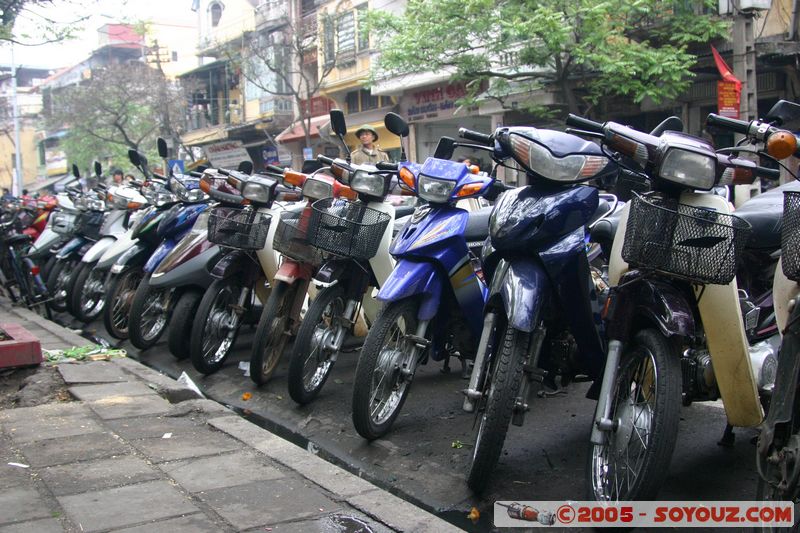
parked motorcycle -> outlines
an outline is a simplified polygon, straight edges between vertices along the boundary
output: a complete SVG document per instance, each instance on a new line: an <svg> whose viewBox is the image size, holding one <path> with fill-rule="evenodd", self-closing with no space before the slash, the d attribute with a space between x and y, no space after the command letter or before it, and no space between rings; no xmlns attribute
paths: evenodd
<svg viewBox="0 0 800 533"><path fill-rule="evenodd" d="M756 176L776 178L778 172L726 153L716 153L707 141L671 131L657 137L610 121L603 124L570 115L566 123L599 140L609 149L633 159L639 165L632 170L646 172L655 192L634 197L622 216L614 240L609 268L610 293L606 306L607 356L593 422L587 476L590 497L599 500L654 499L667 474L677 436L680 404L722 398L730 426L753 427L763 418L762 403L774 383L776 359L770 343L748 344L743 316L749 309L741 305L735 275L751 229L747 221L730 214L729 203L719 196L694 192L709 190L719 183L733 183Z"/></svg>

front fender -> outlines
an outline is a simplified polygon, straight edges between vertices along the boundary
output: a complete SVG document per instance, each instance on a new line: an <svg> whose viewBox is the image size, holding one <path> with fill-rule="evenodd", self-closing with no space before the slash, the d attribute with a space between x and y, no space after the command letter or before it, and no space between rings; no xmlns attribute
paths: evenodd
<svg viewBox="0 0 800 533"><path fill-rule="evenodd" d="M121 272L127 268L144 265L149 255L150 248L143 243L138 242L116 259L113 266L111 268L111 272L116 274Z"/></svg>
<svg viewBox="0 0 800 533"><path fill-rule="evenodd" d="M224 279L239 273L246 271L247 265L250 262L246 252L239 250L231 250L219 259L210 271L211 276L217 279Z"/></svg>
<svg viewBox="0 0 800 533"><path fill-rule="evenodd" d="M64 259L77 252L88 242L85 238L81 237L75 237L65 244L59 251L56 255L57 259L60 260Z"/></svg>
<svg viewBox="0 0 800 533"><path fill-rule="evenodd" d="M87 263L92 263L100 259L107 249L116 242L116 237L106 236L99 240L86 252L82 258L82 262Z"/></svg>
<svg viewBox="0 0 800 533"><path fill-rule="evenodd" d="M635 311L635 316L644 317L658 327L664 336L689 336L694 334L695 330L694 314L689 301L679 289L669 283L655 280L643 279L630 285L629 302L633 303Z"/></svg>
<svg viewBox="0 0 800 533"><path fill-rule="evenodd" d="M492 284L490 290L490 299L499 294L506 312L508 323L516 329L527 332L532 332L538 323L542 308L551 291L551 285L548 277L543 267L535 260L528 258L522 258L509 261L504 260L499 263L492 279Z"/></svg>
<svg viewBox="0 0 800 533"><path fill-rule="evenodd" d="M442 287L442 280L433 263L404 260L399 261L378 292L377 299L382 302L392 302L422 294L422 300L418 312L418 319L423 320L432 320L437 313L441 299Z"/></svg>
<svg viewBox="0 0 800 533"><path fill-rule="evenodd" d="M143 268L145 273L152 273L175 246L177 242L171 239L166 239L155 249L147 260Z"/></svg>

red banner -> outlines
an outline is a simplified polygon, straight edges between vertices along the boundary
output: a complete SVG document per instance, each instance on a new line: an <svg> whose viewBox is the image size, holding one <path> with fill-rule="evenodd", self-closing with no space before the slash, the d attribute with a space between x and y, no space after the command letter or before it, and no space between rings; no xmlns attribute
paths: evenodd
<svg viewBox="0 0 800 533"><path fill-rule="evenodd" d="M726 117L738 119L740 114L740 106L742 82L736 77L713 45L712 44L711 48L716 66L723 80L718 82L717 86L718 100L718 114Z"/></svg>

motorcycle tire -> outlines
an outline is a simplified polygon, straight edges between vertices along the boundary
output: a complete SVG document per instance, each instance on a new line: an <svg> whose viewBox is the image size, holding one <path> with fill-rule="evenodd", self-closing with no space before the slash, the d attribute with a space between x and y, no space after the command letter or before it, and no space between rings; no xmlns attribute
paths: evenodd
<svg viewBox="0 0 800 533"><path fill-rule="evenodd" d="M128 339L129 333L130 312L133 298L136 292L137 287L141 284L144 274L140 268L131 268L120 274L112 276L111 280L107 288L106 299L103 311L104 324L107 332L115 338L122 340Z"/></svg>
<svg viewBox="0 0 800 533"><path fill-rule="evenodd" d="M55 254L51 254L45 262L41 269L41 275L43 280L47 280L50 272L57 262L57 258L56 258Z"/></svg>
<svg viewBox="0 0 800 533"><path fill-rule="evenodd" d="M343 288L337 284L323 289L319 291L307 310L297 334L291 354L288 375L288 388L291 398L300 405L304 405L314 400L321 390L330 374L334 361L329 354L319 354L319 341L330 327L336 322L335 317L343 314L345 309L344 292ZM305 368L310 361L311 367Z"/></svg>
<svg viewBox="0 0 800 533"><path fill-rule="evenodd" d="M231 331L230 326L222 323L235 311L231 310L232 306L237 304L239 296L244 288L236 277L230 277L225 279L214 281L206 291L199 305L197 313L193 320L190 347L190 357L193 365L198 372L207 375L214 373L222 367L234 344L242 323L241 317L237 318L235 325Z"/></svg>
<svg viewBox="0 0 800 533"><path fill-rule="evenodd" d="M399 369L410 364L415 369L415 361L410 360L414 352L412 342L401 338L407 334L416 335L418 303L416 299L406 299L388 304L377 317L366 338L358 359L353 389L352 406L352 417L355 428L362 437L370 441L381 437L387 433L400 412L409 392L414 375L406 376ZM396 356L399 352L405 360L398 360ZM402 320L403 326L398 324Z"/></svg>
<svg viewBox="0 0 800 533"><path fill-rule="evenodd" d="M467 482L472 491L479 494L485 490L501 454L522 382L525 378L523 369L530 340L530 334L516 329L508 324L492 358L487 355L486 362L489 366L484 380L486 393L483 412L478 420L476 437Z"/></svg>
<svg viewBox="0 0 800 533"><path fill-rule="evenodd" d="M105 304L105 283L106 271L99 271L95 268L97 263L82 263L75 275L75 280L72 287L70 308L77 319L85 323L90 323L100 316Z"/></svg>
<svg viewBox="0 0 800 533"><path fill-rule="evenodd" d="M173 289L153 289L149 284L150 274L146 274L136 290L131 305L128 325L129 339L134 346L143 350L147 349L155 345L168 325L170 308L169 303Z"/></svg>
<svg viewBox="0 0 800 533"><path fill-rule="evenodd" d="M645 329L637 332L623 352L614 388L610 418L619 421L619 428L607 433L608 443L601 445L590 444L587 460L586 478L588 483L588 500L609 501L654 500L667 475L677 438L681 404L681 385L682 377L679 357L672 350L668 339L655 329ZM616 457L625 457L625 476L615 477L618 465L610 463ZM645 445L638 453L631 453L631 447L638 448L637 442ZM627 439L618 437L623 430L628 433ZM616 448L620 443L625 445L624 453ZM648 403L643 408L637 397ZM630 466L631 456L635 466ZM632 478L632 485L627 482Z"/></svg>
<svg viewBox="0 0 800 533"><path fill-rule="evenodd" d="M176 359L181 360L189 356L189 347L193 320L196 314L203 295L199 292L194 290L188 290L182 294L175 305L170 322L168 334L168 347L170 352Z"/></svg>
<svg viewBox="0 0 800 533"><path fill-rule="evenodd" d="M70 283L73 274L80 261L79 257L74 256L70 258L66 258L57 262L51 270L46 281L46 285L51 296L48 304L51 310L57 312L67 312L67 307L66 288ZM60 297L58 293L64 293Z"/></svg>
<svg viewBox="0 0 800 533"><path fill-rule="evenodd" d="M263 385L270 380L284 351L289 338L289 333L291 318L290 314L294 305L298 289L298 284L290 284L280 281L276 281L262 312L256 332L250 362L250 378L258 385Z"/></svg>

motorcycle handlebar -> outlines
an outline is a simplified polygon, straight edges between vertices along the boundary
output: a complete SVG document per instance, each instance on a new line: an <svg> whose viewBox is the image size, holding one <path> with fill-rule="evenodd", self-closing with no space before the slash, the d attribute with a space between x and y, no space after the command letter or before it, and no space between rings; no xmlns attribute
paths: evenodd
<svg viewBox="0 0 800 533"><path fill-rule="evenodd" d="M241 196L223 192L211 187L208 192L208 195L212 198L219 201L226 203L241 204L242 200Z"/></svg>
<svg viewBox="0 0 800 533"><path fill-rule="evenodd" d="M376 163L376 167L378 170L393 171L397 171L398 167L397 163L393 163L385 161L380 161Z"/></svg>
<svg viewBox="0 0 800 533"><path fill-rule="evenodd" d="M603 124L589 119L572 114L569 114L565 122L569 126L586 131L599 133L603 133Z"/></svg>
<svg viewBox="0 0 800 533"><path fill-rule="evenodd" d="M768 168L760 166L756 166L753 171L757 176L762 177L773 180L776 180L780 178L780 170Z"/></svg>
<svg viewBox="0 0 800 533"><path fill-rule="evenodd" d="M749 130L750 122L726 117L712 113L707 116L707 125L727 130L744 135L747 135Z"/></svg>
<svg viewBox="0 0 800 533"><path fill-rule="evenodd" d="M318 155L317 160L324 164L329 166L332 165L334 160L332 158L322 155Z"/></svg>
<svg viewBox="0 0 800 533"><path fill-rule="evenodd" d="M464 128L459 128L458 132L459 136L465 139L481 144L491 146L494 144L493 137L490 135L475 131Z"/></svg>
<svg viewBox="0 0 800 533"><path fill-rule="evenodd" d="M265 167L267 171L272 173L279 174L283 174L284 170L283 168L276 165L271 164L267 164Z"/></svg>

